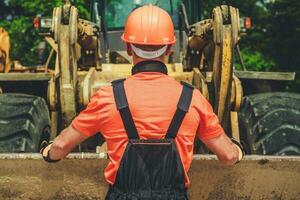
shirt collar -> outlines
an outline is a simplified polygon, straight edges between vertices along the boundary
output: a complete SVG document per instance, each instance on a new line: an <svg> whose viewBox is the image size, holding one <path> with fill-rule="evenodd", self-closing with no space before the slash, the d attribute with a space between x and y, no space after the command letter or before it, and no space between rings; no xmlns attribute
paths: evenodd
<svg viewBox="0 0 300 200"><path fill-rule="evenodd" d="M150 60L151 61L144 61L140 62L133 66L132 71L131 71L133 76L134 75L138 73L145 72L157 72L162 73L167 75L168 73L168 71L166 66L163 62Z"/></svg>

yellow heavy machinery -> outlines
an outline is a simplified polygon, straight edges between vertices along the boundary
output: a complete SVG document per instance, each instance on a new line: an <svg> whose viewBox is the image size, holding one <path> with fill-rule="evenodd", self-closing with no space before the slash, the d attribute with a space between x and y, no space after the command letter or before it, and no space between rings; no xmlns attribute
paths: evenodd
<svg viewBox="0 0 300 200"><path fill-rule="evenodd" d="M19 73L27 70L22 67L15 67L9 70L9 50L1 51L3 55L8 54L5 58L6 71L11 73L0 74L0 86L5 93L0 98L2 105L0 112L12 114L7 119L3 118L6 122L0 130L12 139L15 133L20 134L18 145L0 145L8 149L3 148L0 152L34 152L38 150L40 141L50 138L50 126L53 139L62 128L67 126L76 115L87 105L92 94L103 85L109 85L112 80L129 76L132 65L130 59L125 52L124 45L119 38L123 31L123 25L129 12L136 7L148 2L131 2L91 1L91 17L90 21L78 18L78 9L67 0L63 6L54 9L52 19L41 19L40 24L46 31L40 32L51 47L49 57L43 67L32 70L39 73ZM272 92L272 83L295 79L295 73L238 71L234 69L234 54L240 55L238 45L241 36L240 19L238 9L227 5L219 6L212 10L212 19L200 20L200 1L187 1L175 0L168 2L158 2L157 4L169 12L173 18L176 30L177 43L174 47L173 53L168 59L169 75L174 77L179 81L184 80L195 85L211 103L214 109L227 133L241 140L246 147L247 154L289 154L294 155L299 154L299 94L293 94ZM31 128L38 133L31 133L29 126L24 128L31 114L26 115L19 113L13 115L14 108L23 101L27 101L29 97L21 97L23 94L34 95L28 103L36 97L41 97L46 101L37 113L51 113L51 120L46 114L43 124L40 128ZM55 67L49 68L51 60L55 62ZM15 126L16 118L21 121L19 126ZM37 124L33 120L31 125ZM25 137L27 133L31 137ZM16 101L15 106L11 104Z"/></svg>
<svg viewBox="0 0 300 200"><path fill-rule="evenodd" d="M4 28L0 28L0 72L8 72L10 69L9 51L10 49L10 39L8 34Z"/></svg>
<svg viewBox="0 0 300 200"><path fill-rule="evenodd" d="M42 19L41 24L48 24L49 30L41 34L50 45L52 49L44 67L45 71L38 73L14 73L0 74L0 87L4 90L4 94L0 95L0 112L7 114L0 117L0 151L4 153L37 152L41 141L53 138L87 105L91 96L102 86L109 85L113 80L130 76L131 62L125 51L120 39L126 17L131 10L146 3L153 3L167 10L173 18L176 30L177 42L167 64L169 75L179 81L183 80L192 84L212 103L214 110L227 133L241 141L245 146L248 154L274 155L299 155L300 137L300 95L286 93L270 92L271 85L266 82L293 80L295 73L284 73L236 71L233 62L235 50L239 54L238 42L240 38L240 19L238 9L228 5L219 6L213 9L211 19L200 20L199 9L200 4L198 0L184 1L177 0L169 1L129 1L123 0L119 2L92 0L91 5L91 21L78 18L78 9L67 0L63 5L54 9L52 19ZM101 146L96 137L89 142L80 146L79 151L57 165L49 165L43 162L38 154L0 154L0 198L9 199L103 199L107 187L98 169L103 169L107 163L105 149L101 149L99 153L82 153L86 150L96 152L96 146ZM300 183L299 157L282 157L250 156L239 166L228 169L218 166L213 156L203 156L196 154L191 170L192 186L190 192L190 199L300 199L300 193L296 186ZM52 56L55 60L55 69L47 70ZM195 149L195 153L202 153L206 151L201 146ZM248 96L251 91L260 93ZM14 94L5 92L16 92L28 94ZM269 93L261 93L265 87Z"/></svg>
<svg viewBox="0 0 300 200"><path fill-rule="evenodd" d="M233 63L234 55L240 36L240 19L238 9L225 5L217 7L212 11L212 19L201 20L189 26L187 13L184 2L178 5L179 1L157 3L170 12L177 28L176 32L178 40L173 53L169 58L168 63L169 74L179 81L183 80L195 85L212 104L214 109L227 133L243 141L249 154L299 154L300 137L297 117L300 118L298 114L292 115L299 111L299 95L295 94L277 93L262 94L246 97L240 115L240 122L238 118L238 112L241 107L243 96L243 87L247 89L244 93L255 92L255 88L248 88L258 83L261 94L263 86L270 87L270 85L262 84L268 80L294 80L295 73L274 73L242 71L235 71ZM112 80L129 76L131 69L130 59L124 50L124 46L119 38L123 30L120 26L124 25L126 15L138 5L128 3L105 5L105 1L93 1L93 23L82 19L78 19L77 9L69 3L55 9L52 21L51 36L46 35L46 40L51 44L53 49L57 49L55 72L50 81L48 99L52 114L52 133L56 134L54 128L60 126L54 116L61 116L63 123L61 127L67 126L80 110L87 105L92 94L103 85L109 85ZM188 1L191 11L193 1ZM277 119L276 127L272 122ZM176 12L179 18L176 24ZM254 84L249 83L252 79ZM195 6L198 1L194 1ZM109 16L114 12L114 16ZM242 80L246 80L244 85Z"/></svg>

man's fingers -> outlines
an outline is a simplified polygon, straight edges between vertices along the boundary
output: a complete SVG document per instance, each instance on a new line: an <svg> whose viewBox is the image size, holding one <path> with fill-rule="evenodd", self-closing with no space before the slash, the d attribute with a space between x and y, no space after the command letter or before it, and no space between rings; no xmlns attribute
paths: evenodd
<svg viewBox="0 0 300 200"><path fill-rule="evenodd" d="M48 155L49 150L50 151L52 144L50 144L41 150L41 154L45 157L49 156Z"/></svg>
<svg viewBox="0 0 300 200"><path fill-rule="evenodd" d="M239 146L235 144L234 144L238 150L238 160L241 161L243 157L244 154L243 153L242 148L241 150L240 146Z"/></svg>
<svg viewBox="0 0 300 200"><path fill-rule="evenodd" d="M43 141L41 142L43 143L41 143L39 152L42 154L43 150L48 146L49 142L45 140Z"/></svg>
<svg viewBox="0 0 300 200"><path fill-rule="evenodd" d="M241 143L235 139L233 138L231 138L231 139L233 143L236 147L238 150L238 161L237 163L242 160L245 154L244 148L243 147Z"/></svg>

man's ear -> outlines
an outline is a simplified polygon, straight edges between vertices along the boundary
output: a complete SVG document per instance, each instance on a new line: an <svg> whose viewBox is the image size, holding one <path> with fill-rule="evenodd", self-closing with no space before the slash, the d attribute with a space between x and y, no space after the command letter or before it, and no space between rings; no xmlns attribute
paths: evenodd
<svg viewBox="0 0 300 200"><path fill-rule="evenodd" d="M172 51L172 45L168 45L167 49L165 53L165 55L170 55Z"/></svg>
<svg viewBox="0 0 300 200"><path fill-rule="evenodd" d="M128 43L126 43L126 47L127 53L130 57L131 56L133 55L131 45Z"/></svg>

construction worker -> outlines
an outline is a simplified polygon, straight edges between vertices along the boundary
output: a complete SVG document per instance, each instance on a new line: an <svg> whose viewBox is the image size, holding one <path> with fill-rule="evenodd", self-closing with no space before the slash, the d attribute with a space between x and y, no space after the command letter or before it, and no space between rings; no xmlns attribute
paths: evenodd
<svg viewBox="0 0 300 200"><path fill-rule="evenodd" d="M163 61L170 52L175 40L173 23L168 13L158 7L151 5L146 5L133 11L127 18L125 29L122 39L126 44L127 51L133 60L132 76L125 80L117 80L113 82L112 86L104 87L94 94L86 109L77 116L69 127L64 130L53 142L41 151L46 161L51 162L56 162L62 159L78 144L97 133L101 133L107 142L109 163L104 172L105 178L110 186L106 199L111 200L121 199L136 200L156 199L171 200L183 200L188 199L186 191L190 183L187 173L192 160L195 135L201 139L212 152L216 154L219 160L226 165L233 165L242 159L243 153L240 146L227 137L220 125L217 117L214 113L210 105L200 92L187 83L181 84L167 75L167 68Z"/></svg>

